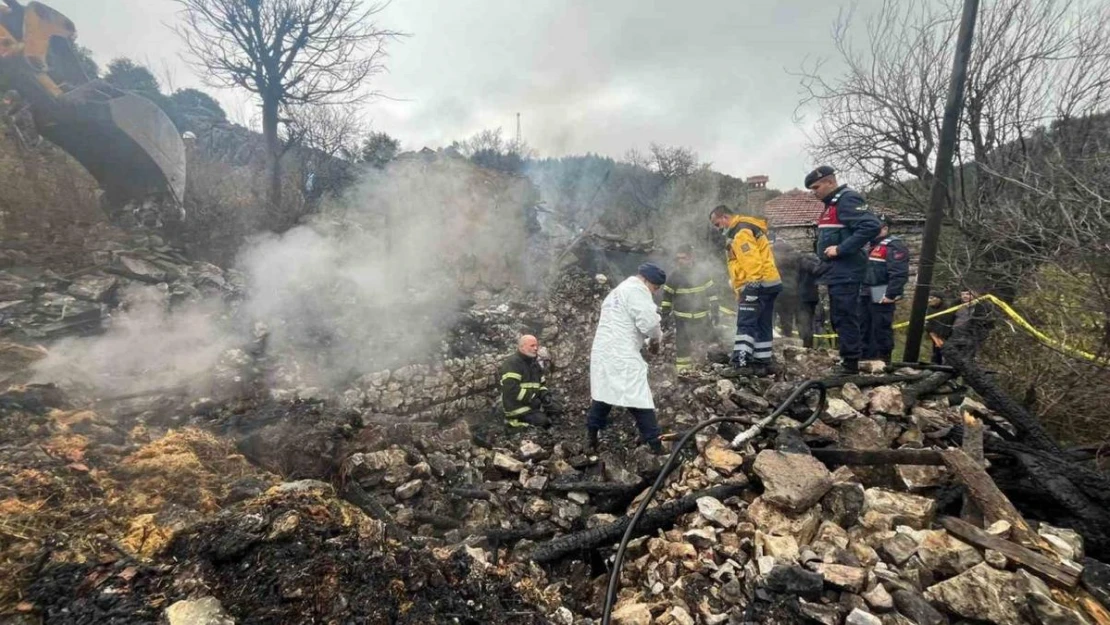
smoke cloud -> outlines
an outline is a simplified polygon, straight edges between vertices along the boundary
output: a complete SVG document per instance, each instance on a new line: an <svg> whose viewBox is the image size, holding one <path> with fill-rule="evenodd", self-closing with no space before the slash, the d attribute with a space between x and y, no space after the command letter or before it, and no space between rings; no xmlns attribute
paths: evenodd
<svg viewBox="0 0 1110 625"><path fill-rule="evenodd" d="M447 334L473 296L521 286L527 276L525 210L538 202L534 189L523 179L478 168L461 158L413 156L393 163L385 170L368 170L343 198L330 202L312 219L283 233L258 236L242 249L235 266L244 274L247 287L244 300L233 304L209 299L171 308L156 286L127 291L125 305L104 335L61 341L39 365L36 379L91 389L103 396L182 386L201 392L211 389L213 374L232 361L228 350L247 348L255 339L258 327L267 331L266 356L275 377L269 381L278 388L338 388L364 374L402 363L425 361L440 355Z"/></svg>

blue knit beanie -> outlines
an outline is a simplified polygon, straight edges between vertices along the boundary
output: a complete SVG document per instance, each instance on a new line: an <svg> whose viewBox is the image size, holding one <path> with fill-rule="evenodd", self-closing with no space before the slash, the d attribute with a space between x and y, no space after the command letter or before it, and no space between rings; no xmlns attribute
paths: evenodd
<svg viewBox="0 0 1110 625"><path fill-rule="evenodd" d="M639 266L638 271L639 275L643 277L653 284L660 286L664 285L666 281L666 274L664 270L653 263L648 262Z"/></svg>

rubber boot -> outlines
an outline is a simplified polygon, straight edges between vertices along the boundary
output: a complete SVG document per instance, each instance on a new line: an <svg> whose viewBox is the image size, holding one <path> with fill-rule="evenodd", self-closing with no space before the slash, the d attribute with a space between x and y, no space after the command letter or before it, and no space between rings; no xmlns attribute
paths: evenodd
<svg viewBox="0 0 1110 625"><path fill-rule="evenodd" d="M648 444L652 454L657 455L663 455L667 453L660 440L655 440Z"/></svg>
<svg viewBox="0 0 1110 625"><path fill-rule="evenodd" d="M854 375L859 374L859 360L843 360L832 369L832 373L835 375Z"/></svg>

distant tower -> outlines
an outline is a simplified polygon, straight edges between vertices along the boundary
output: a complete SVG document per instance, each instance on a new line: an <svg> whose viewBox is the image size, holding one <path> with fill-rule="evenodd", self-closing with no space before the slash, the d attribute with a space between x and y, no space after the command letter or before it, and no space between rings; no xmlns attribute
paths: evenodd
<svg viewBox="0 0 1110 625"><path fill-rule="evenodd" d="M516 143L519 147L522 143L521 122L521 114L518 112L516 115L517 120L516 129Z"/></svg>

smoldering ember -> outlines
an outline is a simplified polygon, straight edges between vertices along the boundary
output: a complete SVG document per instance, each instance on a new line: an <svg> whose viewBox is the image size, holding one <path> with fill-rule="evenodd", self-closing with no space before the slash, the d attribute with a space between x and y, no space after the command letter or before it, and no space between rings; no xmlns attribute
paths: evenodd
<svg viewBox="0 0 1110 625"><path fill-rule="evenodd" d="M912 2L844 19L827 45L837 63L799 72L811 152L793 180L724 174L690 148L652 143L619 157L541 155L522 132L483 131L454 143L425 147L368 127L360 110L389 59L412 53L382 7L346 0L233 3L181 0L174 26L193 69L259 107L258 129L230 122L220 100L197 88L172 89L142 64L80 48L91 28L38 3L0 5L0 141L0 625L130 623L191 624L416 623L737 625L741 623L1110 625L1110 376L1109 221L1110 123L1110 5L1045 8L1032 0L973 3L974 43L960 27L959 6ZM967 100L948 98L949 71L966 61ZM869 55L858 55L850 33L867 37Z"/></svg>

